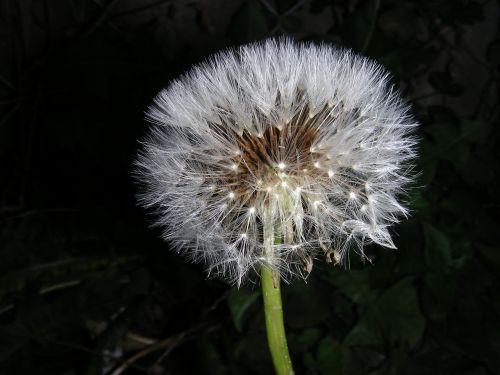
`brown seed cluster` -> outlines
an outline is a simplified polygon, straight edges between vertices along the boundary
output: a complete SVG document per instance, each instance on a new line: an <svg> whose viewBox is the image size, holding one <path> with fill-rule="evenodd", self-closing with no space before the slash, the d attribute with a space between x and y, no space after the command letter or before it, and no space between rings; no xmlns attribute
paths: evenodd
<svg viewBox="0 0 500 375"><path fill-rule="evenodd" d="M330 113L327 106L312 116L307 105L287 123L264 127L265 131L260 134L252 134L245 129L240 135L224 122L220 124L211 124L212 129L224 137L227 142L234 144L235 153L228 157L229 162L222 166L216 171L212 171L211 176L206 179L206 184L210 186L224 186L231 190L231 198L243 200L245 206L252 206L256 200L260 192L269 193L269 189L280 185L287 186L287 181L294 182L312 173L316 176L324 177L328 176L328 172L316 167L326 156L318 152L312 152L313 146L316 142L320 127ZM223 192L215 191L214 196ZM269 118L261 121L270 122ZM202 166L206 171L207 166Z"/></svg>

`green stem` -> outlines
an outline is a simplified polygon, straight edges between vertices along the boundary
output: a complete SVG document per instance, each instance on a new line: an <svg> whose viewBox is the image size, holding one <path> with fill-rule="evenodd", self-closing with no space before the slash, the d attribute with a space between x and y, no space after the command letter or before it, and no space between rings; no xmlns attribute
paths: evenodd
<svg viewBox="0 0 500 375"><path fill-rule="evenodd" d="M293 375L294 373L288 349L284 326L283 313L280 289L280 275L278 270L273 264L273 251L272 247L273 243L279 243L279 236L275 235L273 222L270 218L270 215L265 215L264 220L264 241L265 255L268 260L268 264L262 266L261 273L261 281L268 343L276 373L278 375Z"/></svg>

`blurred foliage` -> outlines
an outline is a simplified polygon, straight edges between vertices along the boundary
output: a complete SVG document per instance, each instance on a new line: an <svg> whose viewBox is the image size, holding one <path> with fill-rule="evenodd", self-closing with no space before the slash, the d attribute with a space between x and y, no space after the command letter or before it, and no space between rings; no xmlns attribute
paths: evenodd
<svg viewBox="0 0 500 375"><path fill-rule="evenodd" d="M189 264L169 250L134 202L134 188L129 173L138 141L147 128L142 115L154 94L172 78L208 54L225 47L284 33L301 40L327 41L355 49L380 61L393 73L394 82L413 105L413 113L420 123L419 181L409 193L413 217L394 228L398 251L370 248L373 264L359 264L353 255L349 270L317 262L306 284L298 280L284 287L285 318L292 356L298 374L458 374L477 375L500 374L500 252L498 248L499 177L498 86L500 51L498 1L442 0L428 2L404 0L298 0L173 1L108 0L4 0L0 5L0 258L0 373L7 374L269 374L272 368L266 344L258 284L234 291L218 280L205 280L203 267Z"/></svg>

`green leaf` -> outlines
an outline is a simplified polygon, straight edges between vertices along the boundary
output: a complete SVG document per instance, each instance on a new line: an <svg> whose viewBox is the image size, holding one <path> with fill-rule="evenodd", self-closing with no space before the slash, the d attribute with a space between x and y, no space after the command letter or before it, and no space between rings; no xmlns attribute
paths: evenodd
<svg viewBox="0 0 500 375"><path fill-rule="evenodd" d="M343 359L344 354L342 346L332 336L328 335L319 342L315 355L308 351L303 357L303 364L309 369L319 371L319 373L325 375L342 373Z"/></svg>
<svg viewBox="0 0 500 375"><path fill-rule="evenodd" d="M366 312L364 313L359 322L346 337L343 344L347 347L362 346L383 349L387 341L391 343L401 342L405 343L411 348L415 347L420 340L425 328L425 319L420 310L416 291L411 282L412 278L406 278L396 284L386 291L374 304L370 305Z"/></svg>
<svg viewBox="0 0 500 375"><path fill-rule="evenodd" d="M500 275L500 251L498 251L498 247L493 246L479 245L481 246L477 246L478 251L481 256L487 261L489 265L497 270Z"/></svg>
<svg viewBox="0 0 500 375"><path fill-rule="evenodd" d="M204 373L208 375L223 375L228 374L228 370L221 357L221 354L208 335L204 335L199 343L200 353L200 367L204 369Z"/></svg>
<svg viewBox="0 0 500 375"><path fill-rule="evenodd" d="M392 343L397 342L404 342L411 348L416 347L423 335L426 323L425 319L420 310L417 292L412 283L412 278L406 278L399 282L384 293L377 302L378 309L380 313L379 319L383 319L385 325L385 329L389 334Z"/></svg>
<svg viewBox="0 0 500 375"><path fill-rule="evenodd" d="M488 139L490 130L484 123L477 121L461 120L457 126L450 122L440 123L436 123L426 126L424 130L430 139L424 139L421 145L422 155L426 156L423 162L428 169L429 161L442 159L447 160L454 164L455 168L459 169L470 166L466 163L471 159L471 146L475 143L480 143L484 142Z"/></svg>
<svg viewBox="0 0 500 375"><path fill-rule="evenodd" d="M378 367L386 360L386 356L379 351L366 347L351 347L345 354L345 363L343 369L342 374L357 374L361 375L367 374L367 372Z"/></svg>
<svg viewBox="0 0 500 375"><path fill-rule="evenodd" d="M366 270L355 271L357 270L339 270L332 275L334 285L346 296L354 302L361 305L369 305L374 301L376 297L370 287L369 274Z"/></svg>
<svg viewBox="0 0 500 375"><path fill-rule="evenodd" d="M322 331L319 329L313 328L309 328L304 330L297 336L296 341L298 345L305 348L309 348L316 344L319 339L320 339L322 335Z"/></svg>
<svg viewBox="0 0 500 375"><path fill-rule="evenodd" d="M248 315L247 314L252 306L258 299L261 293L259 292L251 292L251 293L241 290L232 290L228 297L228 303L231 314L234 324L235 328L240 332L242 332L245 321Z"/></svg>
<svg viewBox="0 0 500 375"><path fill-rule="evenodd" d="M452 251L449 240L441 231L429 224L423 224L425 243L425 253L426 261L429 267L434 269L439 268L447 267L452 265Z"/></svg>
<svg viewBox="0 0 500 375"><path fill-rule="evenodd" d="M463 137L457 127L450 123L437 123L426 126L424 130L429 139L424 139L420 146L422 155L426 156L420 161L427 166L428 163L444 159L450 159L447 155L456 144L463 141Z"/></svg>
<svg viewBox="0 0 500 375"><path fill-rule="evenodd" d="M286 324L291 327L302 329L325 321L329 319L331 315L331 311L328 302L328 294L325 289L324 284L322 284L315 278L310 278L307 284L303 282L298 281L286 288L283 300L285 319Z"/></svg>
<svg viewBox="0 0 500 375"><path fill-rule="evenodd" d="M349 333L344 340L343 344L345 347L356 346L366 346L379 348L383 348L384 344L383 333L377 318L376 307L375 305L355 326Z"/></svg>
<svg viewBox="0 0 500 375"><path fill-rule="evenodd" d="M342 368L342 348L337 341L332 338L330 335L321 340L318 346L316 357L316 361L317 367L321 374L327 375L332 374L337 374L341 372Z"/></svg>
<svg viewBox="0 0 500 375"><path fill-rule="evenodd" d="M422 289L422 303L423 309L428 317L435 320L444 319L453 306L455 301L456 287L455 279L448 276L440 272L435 272L425 276L424 281L425 285Z"/></svg>
<svg viewBox="0 0 500 375"><path fill-rule="evenodd" d="M264 332L257 334L247 334L234 346L234 355L238 362L248 369L253 370L250 372L234 371L231 373L240 374L246 374L265 375L273 373L273 367L268 347L266 344L266 336Z"/></svg>

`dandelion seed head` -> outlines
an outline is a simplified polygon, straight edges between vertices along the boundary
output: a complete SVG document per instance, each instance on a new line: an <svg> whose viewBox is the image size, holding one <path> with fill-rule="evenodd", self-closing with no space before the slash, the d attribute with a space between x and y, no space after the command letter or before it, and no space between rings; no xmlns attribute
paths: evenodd
<svg viewBox="0 0 500 375"><path fill-rule="evenodd" d="M304 267L311 269L313 260L322 251L328 259L332 253L336 263L342 263L352 243L364 257L363 246L371 242L394 248L388 229L408 212L399 198L412 179L411 162L415 156L413 132L416 124L408 114L409 109L388 82L388 75L377 63L346 50L323 44L295 43L288 39L272 39L219 53L174 81L156 97L148 112L151 127L136 161L135 176L141 187L139 203L155 213L155 224L162 228L164 238L193 260L205 262L211 274L215 273L238 285L268 261L264 251L263 216L270 215L276 229L277 245L272 245L276 265L284 277L303 274Z"/></svg>

